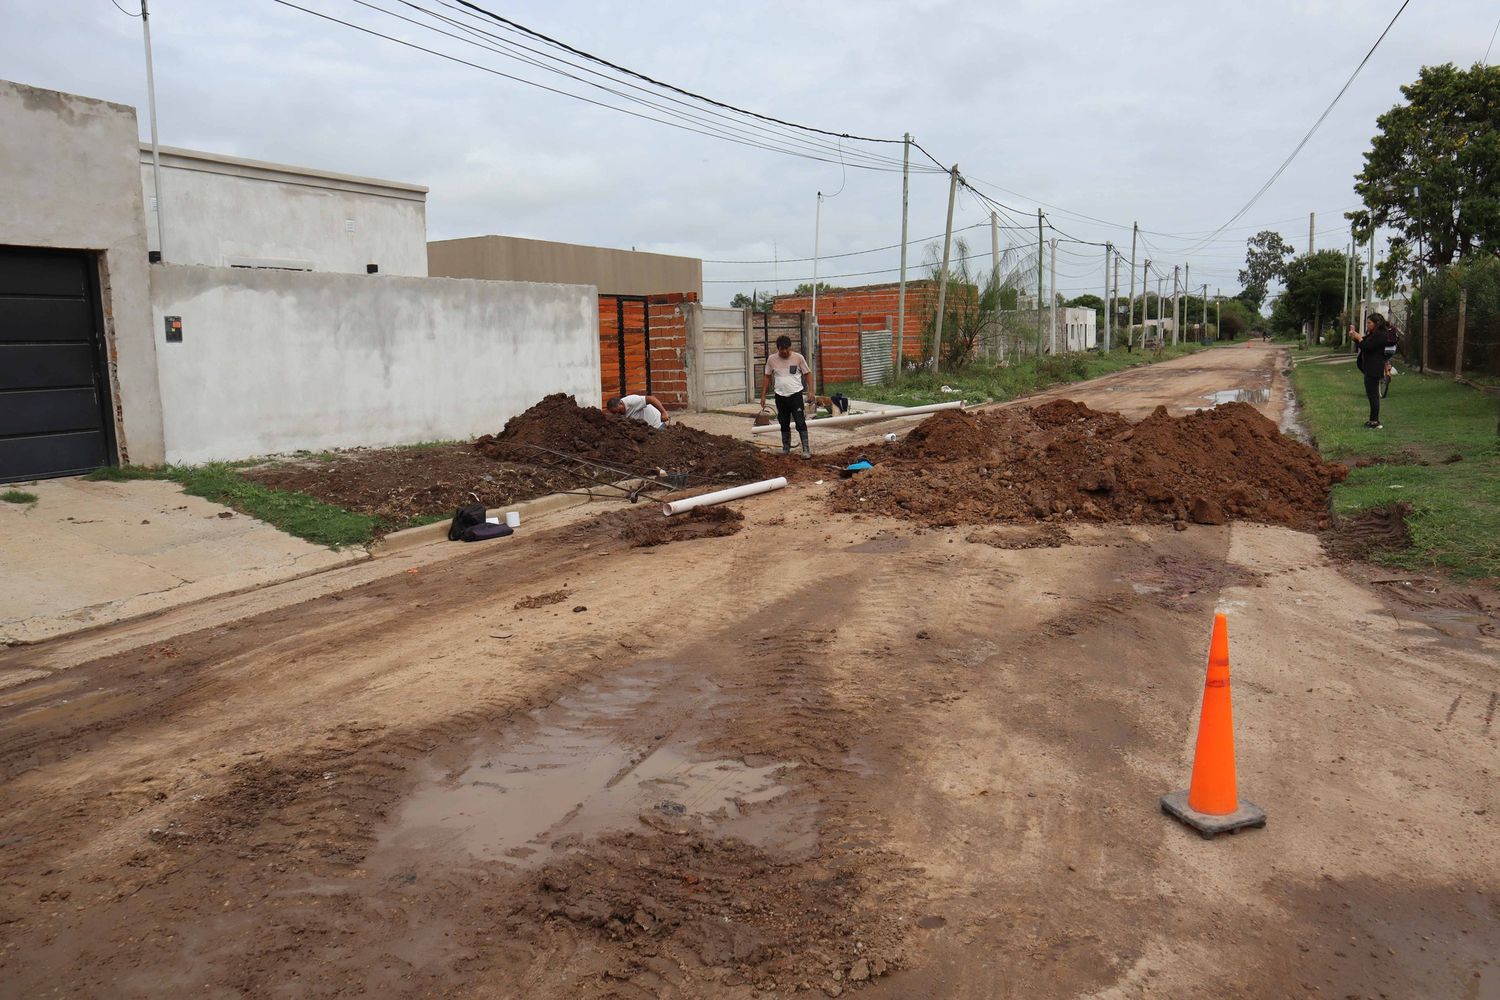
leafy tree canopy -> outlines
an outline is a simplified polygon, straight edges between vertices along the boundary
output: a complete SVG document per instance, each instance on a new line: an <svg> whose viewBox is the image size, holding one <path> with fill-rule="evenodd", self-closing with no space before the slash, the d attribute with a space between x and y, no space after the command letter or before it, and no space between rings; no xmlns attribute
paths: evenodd
<svg viewBox="0 0 1500 1000"><path fill-rule="evenodd" d="M1377 288L1387 290L1420 264L1435 270L1480 251L1500 252L1500 66L1475 65L1466 71L1449 64L1423 67L1416 82L1401 87L1405 101L1377 118L1378 129L1354 185L1366 208L1348 214L1358 231L1381 225L1395 231L1388 257L1381 265Z"/></svg>
<svg viewBox="0 0 1500 1000"><path fill-rule="evenodd" d="M1336 250L1324 250L1296 258L1285 265L1283 276L1286 291L1277 299L1277 308L1282 314L1282 328L1290 326L1300 329L1302 323L1320 319L1326 322L1335 322L1342 307L1345 290L1346 261L1343 252Z"/></svg>
<svg viewBox="0 0 1500 1000"><path fill-rule="evenodd" d="M813 291L813 283L799 283L794 290L793 294L800 295L811 295ZM817 288L819 294L830 293L840 291L841 289L826 282L818 281Z"/></svg>
<svg viewBox="0 0 1500 1000"><path fill-rule="evenodd" d="M1264 301L1271 283L1282 277L1286 259L1295 252L1279 233L1272 230L1264 230L1247 240L1246 267L1239 271L1238 277L1244 288L1239 297L1258 310Z"/></svg>
<svg viewBox="0 0 1500 1000"><path fill-rule="evenodd" d="M774 295L770 292L758 292L752 295L747 295L743 293L738 293L730 300L730 306L734 308L741 308L750 307L754 312L763 313L769 313L773 310Z"/></svg>

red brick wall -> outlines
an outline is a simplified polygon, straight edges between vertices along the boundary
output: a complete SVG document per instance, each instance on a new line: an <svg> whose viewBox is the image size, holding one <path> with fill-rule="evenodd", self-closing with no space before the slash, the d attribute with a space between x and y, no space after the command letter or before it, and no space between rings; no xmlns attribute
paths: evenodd
<svg viewBox="0 0 1500 1000"><path fill-rule="evenodd" d="M823 350L829 350L828 330L832 327L847 331L858 321L864 330L881 329L890 321L893 356L896 350L899 283L859 287L818 294L817 310L819 328L823 335ZM908 359L921 359L922 328L935 308L937 288L935 281L908 281L903 352ZM773 306L774 313L812 311L811 295L788 295L776 297ZM845 380L836 377L830 360L829 381ZM854 370L853 378L858 378L857 337Z"/></svg>
<svg viewBox="0 0 1500 1000"><path fill-rule="evenodd" d="M697 301L697 292L649 295L647 304L624 297L625 359L626 389L627 393L651 393L670 409L684 409L688 404L687 353L685 304ZM620 296L600 295L599 300L601 386L604 398L620 395ZM645 324L648 309L651 351L649 385L647 374Z"/></svg>
<svg viewBox="0 0 1500 1000"><path fill-rule="evenodd" d="M821 385L828 382L862 381L862 370L860 348L860 335L862 331L885 330L888 317L881 315L823 316L822 311L822 298L820 294L819 358L814 362L822 367L815 372Z"/></svg>

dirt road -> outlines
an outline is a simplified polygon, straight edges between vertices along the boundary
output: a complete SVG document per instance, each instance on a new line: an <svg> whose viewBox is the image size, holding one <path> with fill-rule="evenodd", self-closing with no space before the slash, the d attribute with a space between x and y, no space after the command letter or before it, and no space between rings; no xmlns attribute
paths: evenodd
<svg viewBox="0 0 1500 1000"><path fill-rule="evenodd" d="M380 578L234 621L212 616L131 641L94 635L0 653L0 669L45 665L52 673L0 692L0 996L756 997L857 994L882 998L1217 996L1500 997L1500 812L1495 619L1483 607L1331 566L1315 536L1265 525L918 529L894 520L828 514L811 483L748 501L739 533L638 547L645 508L533 532ZM1240 791L1269 812L1268 828L1206 843L1159 813L1159 795L1185 786L1213 609L1230 613ZM1284 386L1268 349L1223 350L1066 392L1136 414L1216 389L1265 388L1272 407Z"/></svg>

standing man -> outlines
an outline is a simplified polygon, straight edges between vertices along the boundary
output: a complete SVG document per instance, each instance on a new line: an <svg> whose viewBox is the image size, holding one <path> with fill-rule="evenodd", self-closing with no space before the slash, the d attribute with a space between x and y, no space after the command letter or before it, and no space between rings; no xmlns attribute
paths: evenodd
<svg viewBox="0 0 1500 1000"><path fill-rule="evenodd" d="M766 358L760 406L765 409L767 390L774 384L777 412L784 454L790 454L790 425L794 418L801 444L801 454L804 459L811 457L806 424L804 394L808 406L814 402L814 386L806 359L801 354L791 350L791 339L785 335L777 337L775 353Z"/></svg>
<svg viewBox="0 0 1500 1000"><path fill-rule="evenodd" d="M607 400L604 407L606 411L645 423L653 429L658 429L670 419L666 408L656 397L649 395L632 394L621 397L614 397Z"/></svg>

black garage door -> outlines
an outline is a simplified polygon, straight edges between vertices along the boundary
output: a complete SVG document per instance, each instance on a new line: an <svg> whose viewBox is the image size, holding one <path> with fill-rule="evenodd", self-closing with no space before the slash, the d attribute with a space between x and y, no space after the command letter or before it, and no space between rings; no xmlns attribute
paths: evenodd
<svg viewBox="0 0 1500 1000"><path fill-rule="evenodd" d="M0 483L81 473L109 464L113 451L112 428L101 344L97 281L92 255L80 252L0 247Z"/></svg>

